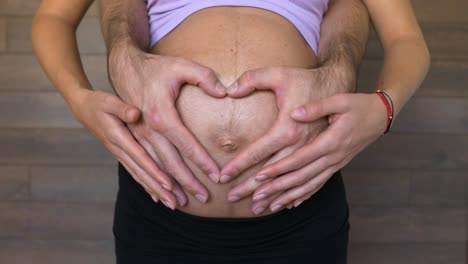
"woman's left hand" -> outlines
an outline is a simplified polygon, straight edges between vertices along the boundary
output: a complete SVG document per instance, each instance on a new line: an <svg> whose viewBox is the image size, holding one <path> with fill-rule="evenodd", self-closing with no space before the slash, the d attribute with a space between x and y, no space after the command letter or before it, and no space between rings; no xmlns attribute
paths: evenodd
<svg viewBox="0 0 468 264"><path fill-rule="evenodd" d="M300 122L310 122L328 115L329 127L309 143L288 156L263 168L257 175L265 175L261 178L269 181L255 190L253 197L266 197L255 201L253 207L260 207L269 204L271 208L280 208L290 205L292 201L295 207L303 201L309 198L322 187L333 174L343 167L359 153L383 134L386 128L387 122L386 108L377 94L347 93L334 95L330 97L311 102L297 109L291 113L291 117ZM272 196L276 196L272 201L264 198Z"/></svg>

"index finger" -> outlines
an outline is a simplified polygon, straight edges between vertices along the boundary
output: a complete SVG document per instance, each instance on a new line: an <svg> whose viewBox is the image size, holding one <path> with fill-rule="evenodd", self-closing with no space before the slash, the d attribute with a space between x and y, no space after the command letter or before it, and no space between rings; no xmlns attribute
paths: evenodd
<svg viewBox="0 0 468 264"><path fill-rule="evenodd" d="M185 126L182 122L174 106L175 105L166 105L161 107L160 112L165 114L159 117L164 120L162 123L162 127L158 127L159 132L163 135L178 149L182 156L190 160L216 183L219 178L219 168L215 162L208 153L189 130Z"/></svg>
<svg viewBox="0 0 468 264"><path fill-rule="evenodd" d="M266 158L269 157L279 150L283 148L288 145L288 141L285 136L281 134L280 123L277 121L273 127L264 135L252 143L239 153L235 158L225 165L221 172L221 183L225 183L229 181L240 174L247 169L260 162Z"/></svg>

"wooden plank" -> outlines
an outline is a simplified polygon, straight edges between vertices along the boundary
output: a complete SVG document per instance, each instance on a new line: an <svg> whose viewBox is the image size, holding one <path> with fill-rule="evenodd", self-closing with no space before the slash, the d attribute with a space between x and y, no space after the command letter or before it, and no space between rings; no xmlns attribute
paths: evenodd
<svg viewBox="0 0 468 264"><path fill-rule="evenodd" d="M28 168L19 166L0 166L0 200L4 201L7 200L24 200L29 199L29 183Z"/></svg>
<svg viewBox="0 0 468 264"><path fill-rule="evenodd" d="M347 196L348 200L351 205L397 205L404 206L408 204L410 192L410 171L406 170L362 170L344 169L342 172L345 183Z"/></svg>
<svg viewBox="0 0 468 264"><path fill-rule="evenodd" d="M394 132L408 132L431 133L468 133L468 98L434 98L414 98L407 103L399 114L394 120L394 125L392 128Z"/></svg>
<svg viewBox="0 0 468 264"><path fill-rule="evenodd" d="M446 0L442 1L438 0L412 0L413 8L420 22L454 22L459 23L464 22L468 22L468 18L466 15L466 10L468 10L468 2L464 0Z"/></svg>
<svg viewBox="0 0 468 264"><path fill-rule="evenodd" d="M415 207L396 207L380 208L365 206L352 206L350 209L350 241L369 242L466 242L468 216L466 208Z"/></svg>
<svg viewBox="0 0 468 264"><path fill-rule="evenodd" d="M105 240L113 238L112 229L114 203L42 203L20 202L0 202L0 222L2 227L0 230L0 239L12 238L43 239L74 239L79 240L83 239L100 240Z"/></svg>
<svg viewBox="0 0 468 264"><path fill-rule="evenodd" d="M5 52L7 47L7 38L6 21L6 17L2 16L0 16L0 52Z"/></svg>
<svg viewBox="0 0 468 264"><path fill-rule="evenodd" d="M347 165L351 168L388 168L407 169L411 168L418 169L463 169L468 168L468 135L452 135L448 136L443 134L419 134L415 133L407 134L390 133L379 138L356 157Z"/></svg>
<svg viewBox="0 0 468 264"><path fill-rule="evenodd" d="M115 263L114 248L114 242L111 240L26 240L0 240L0 262L6 264L61 264L65 263L70 264L108 264Z"/></svg>
<svg viewBox="0 0 468 264"><path fill-rule="evenodd" d="M468 23L431 23L427 24L421 24L421 28L431 55L431 59L452 59L459 60L468 58L468 49L466 48L468 45ZM369 40L365 58L370 59L382 59L384 54L377 34L374 28L372 28L369 36Z"/></svg>
<svg viewBox="0 0 468 264"><path fill-rule="evenodd" d="M41 1L39 0L0 0L0 14L13 15L25 16L34 14L39 6ZM98 6L99 1L95 1L90 8L86 14L86 16L97 16Z"/></svg>
<svg viewBox="0 0 468 264"><path fill-rule="evenodd" d="M91 17L83 20L80 24L77 31L78 46L81 54L106 54L106 50L100 29L99 19L95 17ZM28 53L32 53L31 32L31 27L32 19L29 17L10 17L7 19L8 35L8 51L11 53L15 52Z"/></svg>
<svg viewBox="0 0 468 264"><path fill-rule="evenodd" d="M5 54L0 56L0 81L0 90L10 90L19 91L17 90L51 91L55 89L47 78L33 55L22 55L18 54L12 55ZM99 90L111 91L111 90L107 77L106 60L105 56L82 56L83 65L88 78L93 86L94 89Z"/></svg>
<svg viewBox="0 0 468 264"><path fill-rule="evenodd" d="M468 206L468 194L467 190L468 182L468 174L467 170L448 170L420 171L418 170L413 172L411 179L411 188L410 203L414 206L425 206L429 205L434 206L448 207L459 206Z"/></svg>
<svg viewBox="0 0 468 264"><path fill-rule="evenodd" d="M40 127L44 128L53 127L67 127L78 128L83 127L73 116L69 107L62 97L56 92L22 92L18 93L0 92L0 127L15 127L28 128ZM16 113L13 115L10 113Z"/></svg>
<svg viewBox="0 0 468 264"><path fill-rule="evenodd" d="M116 161L106 149L88 132L84 129L0 129L0 144L2 147L2 152L0 152L0 164L25 164L29 165L40 164L67 164L108 165L115 165Z"/></svg>
<svg viewBox="0 0 468 264"><path fill-rule="evenodd" d="M57 201L98 202L110 202L115 201L118 187L117 166L110 166L98 167L94 166L86 167L65 167L35 166L31 168L31 199L39 201Z"/></svg>
<svg viewBox="0 0 468 264"><path fill-rule="evenodd" d="M468 96L468 91L467 87L468 83L468 61L455 61L441 60L431 62L431 66L428 74L421 87L416 91L415 96L464 96ZM358 90L360 92L374 92L378 81L382 63L381 60L364 60L361 66L359 75Z"/></svg>
<svg viewBox="0 0 468 264"><path fill-rule="evenodd" d="M464 248L467 246L463 243L350 243L348 250L348 260L350 264L393 264L397 263L426 264L445 264L449 263L458 264L463 264L465 259Z"/></svg>

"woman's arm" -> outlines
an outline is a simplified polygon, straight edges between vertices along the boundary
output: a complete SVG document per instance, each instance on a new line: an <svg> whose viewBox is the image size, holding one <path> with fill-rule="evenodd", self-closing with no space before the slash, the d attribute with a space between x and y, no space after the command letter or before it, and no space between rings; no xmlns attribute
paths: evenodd
<svg viewBox="0 0 468 264"><path fill-rule="evenodd" d="M312 122L325 116L329 116L329 127L312 141L289 156L262 169L257 176L264 180L272 180L256 190L253 197L267 197L282 193L269 204L271 208L286 205L293 201L296 206L316 192L337 171L343 167L364 149L382 135L386 128L387 119L386 108L377 94L355 94L349 93L336 95L309 103L291 113L291 117L300 122ZM384 83L384 89L393 99L395 116L417 89L427 73L429 62L428 50L412 10L409 0L364 0L368 6L385 50L384 64L381 75L381 79Z"/></svg>
<svg viewBox="0 0 468 264"><path fill-rule="evenodd" d="M69 105L75 117L94 134L109 151L130 171L137 171L135 179L140 182L152 195L175 203L175 198L172 194L160 187L160 184L166 184L169 190L173 184L170 178L161 171L145 151L133 138L124 123L136 122L139 117L139 111L134 107L123 102L114 95L98 91L94 91L84 72L80 58L76 38L76 30L83 16L93 1L89 0L73 1L51 0L43 0L33 19L32 32L32 41L34 50L41 65L49 78Z"/></svg>
<svg viewBox="0 0 468 264"><path fill-rule="evenodd" d="M32 32L32 40L33 48L40 63L49 78L68 103L72 103L76 97L77 93L85 92L85 90L92 90L91 85L86 77L82 66L77 44L75 32L82 18L94 0L71 1L49 0L43 0L33 19Z"/></svg>
<svg viewBox="0 0 468 264"><path fill-rule="evenodd" d="M413 12L410 0L363 0L367 6L384 49L384 59L383 68L380 75L380 79L383 83L382 90L388 93L392 99L394 104L394 117L398 114L401 109L415 92L418 88L426 75L429 67L430 59L429 52L420 28Z"/></svg>

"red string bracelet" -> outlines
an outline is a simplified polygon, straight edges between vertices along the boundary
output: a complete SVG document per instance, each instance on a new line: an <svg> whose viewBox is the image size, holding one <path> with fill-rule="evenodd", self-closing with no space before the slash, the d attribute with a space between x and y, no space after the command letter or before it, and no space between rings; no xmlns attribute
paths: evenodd
<svg viewBox="0 0 468 264"><path fill-rule="evenodd" d="M379 82L377 86L376 94L380 97L386 108L387 112L387 126L385 132L382 134L385 134L389 132L393 119L393 113L394 115L393 108L393 103L390 96L386 93L380 90L380 86L384 83L383 82Z"/></svg>

